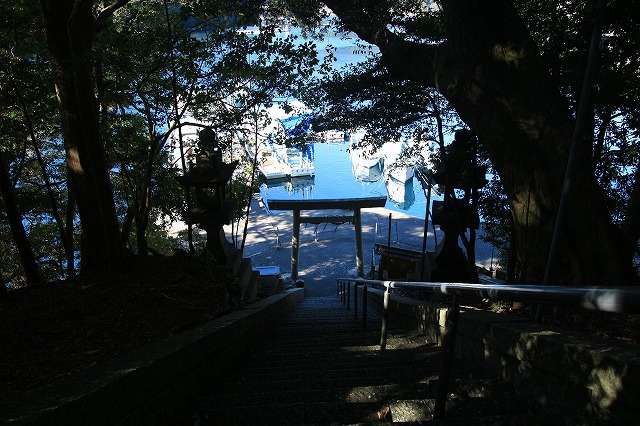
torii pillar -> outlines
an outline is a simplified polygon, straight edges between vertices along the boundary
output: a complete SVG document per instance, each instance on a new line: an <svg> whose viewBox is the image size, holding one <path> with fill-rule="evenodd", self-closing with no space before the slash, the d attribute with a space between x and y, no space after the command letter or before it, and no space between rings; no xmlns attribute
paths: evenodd
<svg viewBox="0 0 640 426"><path fill-rule="evenodd" d="M361 209L366 208L384 207L387 197L366 197L364 198L337 199L295 200L272 199L268 201L269 210L279 211L288 210L293 210L292 250L291 265L291 277L295 282L298 278L299 239L301 223L318 224L328 222L352 222L355 227L356 249L356 262L358 277L364 277L364 262L363 257L362 234ZM353 210L353 215L311 216L301 216L302 210Z"/></svg>

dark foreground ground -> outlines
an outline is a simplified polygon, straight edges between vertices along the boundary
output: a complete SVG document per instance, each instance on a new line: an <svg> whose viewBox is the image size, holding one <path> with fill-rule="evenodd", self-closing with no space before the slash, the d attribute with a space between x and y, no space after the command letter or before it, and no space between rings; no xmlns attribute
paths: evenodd
<svg viewBox="0 0 640 426"><path fill-rule="evenodd" d="M183 254L172 257L156 257L137 262L126 272L108 277L85 279L67 283L50 283L9 292L10 303L0 303L0 398L9 397L145 344L174 335L232 311L242 304L228 284L233 281L226 272L208 266L206 262L190 259ZM355 276L355 236L352 224L328 224L316 226L309 225L301 229L300 276L305 282L305 297L334 297L336 278ZM265 214L255 202L244 257L251 256L254 266L277 265L285 275L290 271L292 213L288 212L272 215ZM640 315L619 315L563 310L549 313L546 320L549 324L636 343L640 342ZM370 269L374 242L387 243L389 211L382 209L363 210L363 241L366 272ZM393 244L419 250L422 244L423 220L392 213L391 239ZM478 263L488 267L492 261L490 247L479 245ZM498 306L487 304L487 308L510 314L528 315L527 309L511 310L509 306ZM431 229L428 238L428 249L433 250L434 238Z"/></svg>

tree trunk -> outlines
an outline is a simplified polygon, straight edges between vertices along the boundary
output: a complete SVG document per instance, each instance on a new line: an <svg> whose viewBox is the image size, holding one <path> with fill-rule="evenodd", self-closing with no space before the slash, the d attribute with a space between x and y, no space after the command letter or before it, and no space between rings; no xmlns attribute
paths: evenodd
<svg viewBox="0 0 640 426"><path fill-rule="evenodd" d="M140 197L136 211L136 238L138 255L145 256L148 254L148 247L147 230L149 222L151 203L151 197L153 181L154 163L162 142L162 138L157 135L155 131L155 123L149 111L147 115L148 137L147 154L144 173L142 177L140 192Z"/></svg>
<svg viewBox="0 0 640 426"><path fill-rule="evenodd" d="M67 199L65 227L66 236L68 253L67 254L67 269L69 277L71 278L75 276L75 245L74 240L75 202L75 195L73 191L73 186L71 182L72 178L68 168L67 171Z"/></svg>
<svg viewBox="0 0 640 426"><path fill-rule="evenodd" d="M4 203L4 209L6 213L13 238L17 248L25 274L27 283L35 283L41 281L39 270L33 251L22 222L22 216L19 211L10 177L9 170L4 157L0 152L0 190ZM5 287L4 281L1 287Z"/></svg>
<svg viewBox="0 0 640 426"><path fill-rule="evenodd" d="M9 282L5 280L1 273L0 274L0 306L1 306L8 303L9 299L8 293L6 285Z"/></svg>
<svg viewBox="0 0 640 426"><path fill-rule="evenodd" d="M82 245L83 253L82 272L107 272L122 269L124 262L124 253L119 234L118 221L99 128L98 109L92 77L91 58L94 31L93 2L86 0L68 0L60 1L42 0L48 46L53 62L55 86L59 107L67 161L81 222L84 241Z"/></svg>
<svg viewBox="0 0 640 426"><path fill-rule="evenodd" d="M121 230L121 238L124 248L130 248L129 240L130 238L132 223L135 218L135 214L137 207L134 205L129 205L123 219Z"/></svg>
<svg viewBox="0 0 640 426"><path fill-rule="evenodd" d="M464 1L442 1L447 39L438 46L408 42L391 33L373 12L367 22L363 23L362 4L358 10L351 2L325 1L328 6L353 30L362 38L380 47L384 64L393 75L435 87L445 96L479 139L487 152L504 185L510 203L518 239L518 257L523 266L525 282L542 281L546 264L564 180L574 123L568 105L540 57L537 49L511 2L504 0L488 2L474 0ZM635 279L631 263L622 254L621 234L613 225L605 206L603 193L596 180L591 155L592 146L585 143L582 148L569 204L567 226L561 241L561 253L554 282L578 282L584 277L584 284L626 284Z"/></svg>
<svg viewBox="0 0 640 426"><path fill-rule="evenodd" d="M634 181L631 194L627 206L625 220L622 226L625 243L626 255L629 260L632 260L636 254L638 249L638 241L640 238L640 165L635 168Z"/></svg>
<svg viewBox="0 0 640 426"><path fill-rule="evenodd" d="M143 211L139 211L139 215L137 215L136 220L136 238L137 254L140 256L146 256L148 253L148 242L146 233L148 225L148 211L145 207L141 207Z"/></svg>

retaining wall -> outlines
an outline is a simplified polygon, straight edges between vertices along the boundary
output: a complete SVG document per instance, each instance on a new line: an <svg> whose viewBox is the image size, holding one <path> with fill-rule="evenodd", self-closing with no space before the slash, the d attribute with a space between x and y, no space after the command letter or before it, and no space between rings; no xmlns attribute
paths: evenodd
<svg viewBox="0 0 640 426"><path fill-rule="evenodd" d="M640 348L617 340L600 338L574 332L537 325L521 318L462 307L457 336L457 361L491 376L510 380L514 385L516 392L529 398L534 407L550 415L550 424L637 424L640 417ZM440 342L448 310L445 305L423 303L409 298L391 294L389 319L424 331L429 341ZM371 309L382 310L383 290L368 289L368 302Z"/></svg>
<svg viewBox="0 0 640 426"><path fill-rule="evenodd" d="M304 296L303 289L293 289L281 294L269 297L235 312L173 337L153 343L82 370L74 375L24 394L0 404L0 422L11 424L54 424L75 425L128 424L178 424L178 415L187 409L192 396L207 383L223 373L263 334L287 316Z"/></svg>

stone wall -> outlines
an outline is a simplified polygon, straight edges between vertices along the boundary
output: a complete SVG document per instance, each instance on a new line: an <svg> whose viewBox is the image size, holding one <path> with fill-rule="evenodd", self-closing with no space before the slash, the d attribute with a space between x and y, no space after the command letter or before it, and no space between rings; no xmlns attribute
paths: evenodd
<svg viewBox="0 0 640 426"><path fill-rule="evenodd" d="M616 340L599 338L575 332L545 327L511 315L493 313L463 307L461 311L457 343L457 361L491 376L511 380L517 393L530 399L534 407L562 423L571 424L586 424L610 422L614 424L636 424L640 416L640 348ZM443 331L447 310L446 305L428 304L408 298L391 294L389 319L424 331L428 341L439 342ZM368 296L369 308L381 310L383 291L369 289Z"/></svg>
<svg viewBox="0 0 640 426"><path fill-rule="evenodd" d="M80 371L74 375L0 403L0 424L59 424L63 425L142 424L178 424L186 420L176 417L187 410L192 397L209 382L224 373L262 335L275 325L286 318L303 297L303 289L295 289L262 300L230 314L165 340L155 342Z"/></svg>

